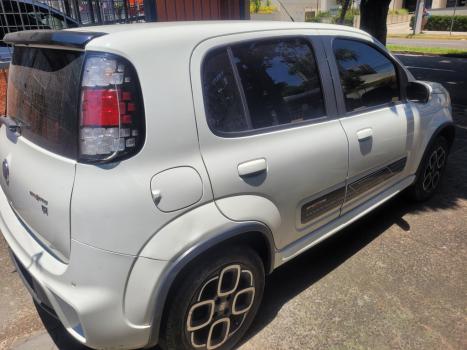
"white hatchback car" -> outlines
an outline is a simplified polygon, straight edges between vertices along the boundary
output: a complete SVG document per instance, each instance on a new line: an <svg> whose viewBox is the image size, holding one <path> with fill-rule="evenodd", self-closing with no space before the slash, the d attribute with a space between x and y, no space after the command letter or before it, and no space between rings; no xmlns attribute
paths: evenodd
<svg viewBox="0 0 467 350"><path fill-rule="evenodd" d="M417 81L384 47L365 32L346 27L300 23L262 22L197 22L104 26L65 31L35 31L7 34L5 41L15 46L9 73L7 115L0 119L0 161L2 165L0 200L0 228L11 249L14 262L35 300L61 321L73 337L92 348L139 348L158 344L167 349L230 349L239 341L255 317L263 292L266 274L358 219L406 188L417 201L429 198L439 183L454 136L449 95L440 84Z"/></svg>

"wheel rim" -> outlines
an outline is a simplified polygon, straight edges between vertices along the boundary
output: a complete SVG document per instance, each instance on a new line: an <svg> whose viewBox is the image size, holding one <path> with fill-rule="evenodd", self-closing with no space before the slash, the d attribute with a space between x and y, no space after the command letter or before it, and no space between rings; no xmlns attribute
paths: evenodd
<svg viewBox="0 0 467 350"><path fill-rule="evenodd" d="M441 176L441 172L445 165L446 161L446 153L443 147L439 147L433 151L428 159L424 172L422 186L424 191L429 192L433 191L439 184Z"/></svg>
<svg viewBox="0 0 467 350"><path fill-rule="evenodd" d="M209 278L204 283L190 305L185 324L185 332L189 341L194 348L211 350L218 348L227 342L241 327L254 303L255 293L255 287L253 273L248 269L238 264L233 264L225 267Z"/></svg>

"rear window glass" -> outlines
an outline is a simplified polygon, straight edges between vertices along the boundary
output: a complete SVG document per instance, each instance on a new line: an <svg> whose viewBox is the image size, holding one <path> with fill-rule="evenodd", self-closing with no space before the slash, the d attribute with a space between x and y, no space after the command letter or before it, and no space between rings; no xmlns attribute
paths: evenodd
<svg viewBox="0 0 467 350"><path fill-rule="evenodd" d="M84 54L76 51L37 48L15 47L11 65L8 86L7 111L8 115L23 122L26 126L22 131L22 136L41 147L60 155L70 158L76 158L77 152L77 138L80 77Z"/></svg>
<svg viewBox="0 0 467 350"><path fill-rule="evenodd" d="M304 39L287 38L254 42L232 46L233 59L239 74L246 99L253 129L299 122L306 120L323 117L325 114L323 98L318 70L311 47Z"/></svg>
<svg viewBox="0 0 467 350"><path fill-rule="evenodd" d="M238 87L235 81L234 73L226 49L223 49L212 52L208 59L208 63L204 72L204 90L206 105L208 123L211 128L222 131L246 131L249 127L245 115Z"/></svg>
<svg viewBox="0 0 467 350"><path fill-rule="evenodd" d="M262 40L234 45L211 53L205 60L203 68L203 86L208 124L214 130L224 132L238 132L296 123L325 116L325 109L319 73L312 48L308 42L300 38L286 38Z"/></svg>

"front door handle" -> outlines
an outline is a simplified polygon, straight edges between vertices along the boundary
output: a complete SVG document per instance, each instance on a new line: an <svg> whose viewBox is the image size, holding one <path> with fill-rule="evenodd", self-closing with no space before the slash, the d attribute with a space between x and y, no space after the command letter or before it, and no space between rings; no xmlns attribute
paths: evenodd
<svg viewBox="0 0 467 350"><path fill-rule="evenodd" d="M262 158L258 158L260 159L256 159L241 163L238 166L238 173L240 177L256 175L261 173L267 171L267 163L266 159Z"/></svg>
<svg viewBox="0 0 467 350"><path fill-rule="evenodd" d="M359 141L365 141L371 138L372 138L373 134L372 128L367 128L357 131L357 137Z"/></svg>

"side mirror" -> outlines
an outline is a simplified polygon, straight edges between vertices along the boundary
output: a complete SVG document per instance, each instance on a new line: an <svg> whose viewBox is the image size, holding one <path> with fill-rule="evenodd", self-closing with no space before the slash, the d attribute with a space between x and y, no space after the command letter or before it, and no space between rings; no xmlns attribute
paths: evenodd
<svg viewBox="0 0 467 350"><path fill-rule="evenodd" d="M424 103L428 102L431 93L430 88L426 85L420 82L409 82L406 91L408 100L418 103Z"/></svg>

